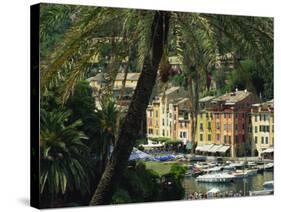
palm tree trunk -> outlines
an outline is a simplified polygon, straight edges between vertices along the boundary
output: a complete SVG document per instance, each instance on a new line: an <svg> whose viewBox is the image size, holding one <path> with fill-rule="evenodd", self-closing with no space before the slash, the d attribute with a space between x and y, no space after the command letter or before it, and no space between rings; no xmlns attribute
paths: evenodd
<svg viewBox="0 0 281 212"><path fill-rule="evenodd" d="M163 45L167 38L168 26L168 12L156 11L155 14L151 29L151 56L147 56L133 97L124 122L121 128L116 147L115 147L111 157L95 192L89 205L98 205L109 204L111 200L114 191L114 187L120 179L120 177L126 168L129 157L134 145L141 126L142 116L141 116L145 111L147 107L157 75L157 71L163 52Z"/></svg>

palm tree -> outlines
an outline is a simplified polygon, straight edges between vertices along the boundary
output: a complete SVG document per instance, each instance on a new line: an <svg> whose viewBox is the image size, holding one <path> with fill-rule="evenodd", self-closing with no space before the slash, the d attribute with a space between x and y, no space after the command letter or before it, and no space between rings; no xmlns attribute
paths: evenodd
<svg viewBox="0 0 281 212"><path fill-rule="evenodd" d="M96 119L98 120L98 124L97 128L99 132L96 134L98 134L98 138L97 139L99 143L98 148L98 153L101 164L100 168L101 170L101 175L104 170L106 164L110 155L111 147L115 146L115 138L114 134L116 129L116 119L118 111L117 110L116 105L114 100L110 99L110 100L106 101L101 104L101 109L97 109L95 113Z"/></svg>
<svg viewBox="0 0 281 212"><path fill-rule="evenodd" d="M178 14L174 12L136 10L132 9L122 9L90 7L78 7L72 26L61 41L47 59L41 62L41 90L48 89L48 85L59 79L64 81L62 88L62 102L66 100L71 93L77 80L82 77L86 65L91 57L98 54L105 42L118 40L117 44L113 41L109 59L110 69L106 70L110 76L108 82L112 85L118 69L118 65L124 58L124 48L137 49L138 55L137 63L141 74L130 105L123 123L120 128L115 147L111 157L108 162L102 177L90 203L91 205L106 204L110 203L114 187L118 183L119 177L126 167L128 159L136 140L138 132L141 126L142 119L140 115L145 113L156 79L160 61L162 73L168 72L169 65L167 59L163 59L163 52L167 52L168 46L167 40L168 34L172 40L173 36L182 37L180 48L187 47L185 52L178 53L184 60L186 78L190 95L194 99L194 114L196 114L198 101L200 75L205 71L208 63L213 63L213 58L218 48L225 45L217 40L218 33L230 38L230 44L238 44L244 52L250 53L256 57L262 58L263 50L267 48L272 49L272 20L259 18L239 18L239 22L234 18L203 14ZM124 47L122 43L124 35L129 39L128 45ZM103 42L95 38L99 36L97 32L105 32L99 37L103 37ZM263 61L268 61L268 56L263 58ZM108 26L115 27L110 31Z"/></svg>
<svg viewBox="0 0 281 212"><path fill-rule="evenodd" d="M40 124L40 152L41 156L40 159L40 193L51 197L51 204L54 204L54 202L59 195L64 195L68 191L80 191L81 193L90 192L90 180L92 173L92 168L86 158L88 154L88 150L87 146L83 144L82 140L87 139L83 132L76 130L82 124L79 120L67 125L65 124L69 118L71 114L69 111L58 111L48 112L42 108L40 115L41 115Z"/></svg>

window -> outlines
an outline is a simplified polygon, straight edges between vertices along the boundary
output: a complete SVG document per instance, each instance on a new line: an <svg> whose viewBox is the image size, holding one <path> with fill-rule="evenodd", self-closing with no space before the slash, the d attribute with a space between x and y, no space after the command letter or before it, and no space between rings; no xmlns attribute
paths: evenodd
<svg viewBox="0 0 281 212"><path fill-rule="evenodd" d="M203 134L200 134L200 141L203 141Z"/></svg>
<svg viewBox="0 0 281 212"><path fill-rule="evenodd" d="M264 137L261 137L261 143L264 144Z"/></svg>
<svg viewBox="0 0 281 212"><path fill-rule="evenodd" d="M224 118L226 118L226 113L224 113Z"/></svg>
<svg viewBox="0 0 281 212"><path fill-rule="evenodd" d="M156 127L158 127L158 120L156 120ZM157 132L157 134L158 134L158 133Z"/></svg>
<svg viewBox="0 0 281 212"><path fill-rule="evenodd" d="M238 118L238 113L235 113L235 118Z"/></svg>
<svg viewBox="0 0 281 212"><path fill-rule="evenodd" d="M238 128L238 124L235 124L235 129L237 132Z"/></svg>
<svg viewBox="0 0 281 212"><path fill-rule="evenodd" d="M272 132L274 132L274 125L272 125Z"/></svg>
<svg viewBox="0 0 281 212"><path fill-rule="evenodd" d="M162 130L162 136L165 136L165 130Z"/></svg>
<svg viewBox="0 0 281 212"><path fill-rule="evenodd" d="M268 144L268 137L265 137L265 144Z"/></svg>
<svg viewBox="0 0 281 212"><path fill-rule="evenodd" d="M162 126L165 126L165 121L166 120L162 119Z"/></svg>
<svg viewBox="0 0 281 212"><path fill-rule="evenodd" d="M259 143L258 142L257 140L258 140L257 136L255 136L255 144Z"/></svg>
<svg viewBox="0 0 281 212"><path fill-rule="evenodd" d="M220 123L218 123L220 122L216 123L216 129L218 129L219 131L220 127Z"/></svg>
<svg viewBox="0 0 281 212"><path fill-rule="evenodd" d="M257 119L259 118L257 117L259 116L255 115L255 122L259 121Z"/></svg>
<svg viewBox="0 0 281 212"><path fill-rule="evenodd" d="M154 116L153 115L153 112L151 110L150 112L150 117Z"/></svg>
<svg viewBox="0 0 281 212"><path fill-rule="evenodd" d="M149 129L149 133L148 131L149 134L153 134L153 129Z"/></svg>
<svg viewBox="0 0 281 212"><path fill-rule="evenodd" d="M226 145L227 140L227 136L224 136L224 142Z"/></svg>
<svg viewBox="0 0 281 212"><path fill-rule="evenodd" d="M219 113L217 113L216 116L217 119L219 119Z"/></svg>
<svg viewBox="0 0 281 212"><path fill-rule="evenodd" d="M211 130L211 122L208 122L208 129Z"/></svg>
<svg viewBox="0 0 281 212"><path fill-rule="evenodd" d="M200 130L203 131L203 125L204 124L200 123Z"/></svg>
<svg viewBox="0 0 281 212"><path fill-rule="evenodd" d="M228 130L227 129L227 125L225 123L224 125L224 131Z"/></svg>
<svg viewBox="0 0 281 212"><path fill-rule="evenodd" d="M158 116L158 111L156 111L156 119Z"/></svg>
<svg viewBox="0 0 281 212"><path fill-rule="evenodd" d="M220 141L220 134L217 134L216 138L218 138L215 140Z"/></svg>
<svg viewBox="0 0 281 212"><path fill-rule="evenodd" d="M186 132L182 132L182 137L185 138L186 138Z"/></svg>
<svg viewBox="0 0 281 212"><path fill-rule="evenodd" d="M256 125L255 127L255 133L259 132L258 131L258 129Z"/></svg>
<svg viewBox="0 0 281 212"><path fill-rule="evenodd" d="M235 138L235 142L238 143L239 139L238 135L236 135Z"/></svg>
<svg viewBox="0 0 281 212"><path fill-rule="evenodd" d="M208 141L211 141L211 136L212 135L208 134Z"/></svg>

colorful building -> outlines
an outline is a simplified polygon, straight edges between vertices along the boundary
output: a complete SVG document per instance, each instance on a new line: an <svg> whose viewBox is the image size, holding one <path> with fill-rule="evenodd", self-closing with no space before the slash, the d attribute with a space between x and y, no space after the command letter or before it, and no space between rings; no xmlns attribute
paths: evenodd
<svg viewBox="0 0 281 212"><path fill-rule="evenodd" d="M201 103L204 103L204 107L200 112L198 116L197 127L197 150L203 152L212 153L228 151L229 149L229 154L231 157L242 156L246 155L246 141L247 131L245 130L247 126L247 114L250 112L252 104L258 102L258 100L256 96L247 90L241 91L236 90L235 92L228 93L218 97L214 98L209 97L205 99L205 103L201 98Z"/></svg>
<svg viewBox="0 0 281 212"><path fill-rule="evenodd" d="M187 99L183 97L187 95L185 90L179 87L172 87L161 93L161 94L154 97L151 102L147 109L147 137L166 137L176 139L181 136L183 137L188 135L184 132L185 122L179 115L179 111L184 107L183 105L186 104ZM180 126L178 123L179 117L181 121Z"/></svg>
<svg viewBox="0 0 281 212"><path fill-rule="evenodd" d="M250 113L248 115L248 119L249 125L247 130L248 132L248 141L251 151L251 155L254 156L261 156L265 153L268 153L273 155L274 139L274 101L272 100L270 101L265 102L258 104L254 104L252 105Z"/></svg>
<svg viewBox="0 0 281 212"><path fill-rule="evenodd" d="M116 103L120 106L128 107L129 104L133 95L135 89L137 85L138 80L140 76L140 73L128 73L126 79L123 96L122 99L119 99L123 86L123 82L125 77L125 73L118 73L116 76L113 86L113 90L112 90L114 98L115 96L119 101ZM96 96L96 103L97 107L100 107L99 99L102 89L106 89L107 83L106 84L107 79L107 75L103 73L98 73L97 75L88 79L88 80L93 91L92 93L95 98Z"/></svg>

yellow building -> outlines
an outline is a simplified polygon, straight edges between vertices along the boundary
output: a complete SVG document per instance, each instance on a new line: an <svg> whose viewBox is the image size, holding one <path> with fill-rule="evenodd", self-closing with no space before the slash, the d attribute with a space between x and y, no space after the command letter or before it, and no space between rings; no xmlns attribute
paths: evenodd
<svg viewBox="0 0 281 212"><path fill-rule="evenodd" d="M250 144L251 148L251 152L252 156L256 156L256 155L260 156L264 153L273 153L274 141L274 101L272 100L270 101L258 104L253 104L251 110L251 111L248 116L249 125L248 128L248 143Z"/></svg>
<svg viewBox="0 0 281 212"><path fill-rule="evenodd" d="M250 111L252 104L258 102L257 96L246 90L242 91L235 90L237 91L229 93L213 98L211 97L206 97L200 100L201 109L198 116L197 127L197 144L196 151L207 154L225 153L232 157L243 156L247 155L247 144L246 140L247 132L247 123L246 119L247 115Z"/></svg>
<svg viewBox="0 0 281 212"><path fill-rule="evenodd" d="M213 121L213 115L209 110L208 112L208 108L212 99L214 99L214 97L212 96L208 96L199 100L200 110L200 111L197 117L197 123L196 138L197 146L200 146L212 144L214 139L214 133L213 135L214 130Z"/></svg>
<svg viewBox="0 0 281 212"><path fill-rule="evenodd" d="M116 76L113 86L113 90L112 90L114 98L115 97L120 101L116 103L120 106L124 106L126 109L130 103L132 97L135 89L137 85L138 80L140 76L140 73L128 73L126 78L125 87L122 99L118 99L121 93L122 88L125 75L124 73L118 73ZM93 96L96 97L96 105L99 109L100 105L99 98L101 93L105 87L106 85L107 87L106 81L107 75L103 73L100 73L95 76L88 79L90 86L91 87L93 92L92 93Z"/></svg>
<svg viewBox="0 0 281 212"><path fill-rule="evenodd" d="M166 137L176 139L181 135L182 137L188 135L179 131L178 121L179 117L179 105L184 103L185 98L182 98L187 95L185 90L179 87L171 87L164 92L153 98L150 104L147 109L147 137Z"/></svg>

